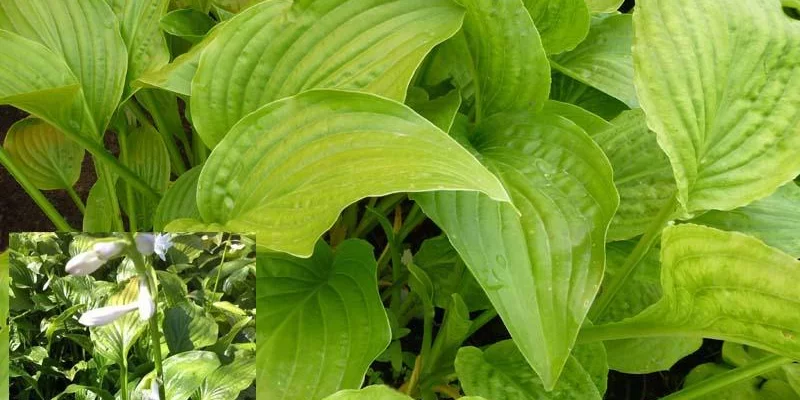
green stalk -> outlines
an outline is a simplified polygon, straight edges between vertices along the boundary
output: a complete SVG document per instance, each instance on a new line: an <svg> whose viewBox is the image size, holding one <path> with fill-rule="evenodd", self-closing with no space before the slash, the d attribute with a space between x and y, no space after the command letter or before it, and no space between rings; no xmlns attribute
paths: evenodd
<svg viewBox="0 0 800 400"><path fill-rule="evenodd" d="M128 205L127 214L128 214L129 230L130 232L134 232L138 231L137 222L136 203L132 187L126 182L124 184L125 193ZM124 131L120 130L119 135L120 159L124 164L128 164L128 150L127 141L129 133L128 129L126 127Z"/></svg>
<svg viewBox="0 0 800 400"><path fill-rule="evenodd" d="M759 376L783 365L793 363L792 359L776 355L771 355L745 365L712 377L690 386L686 387L680 391L662 398L661 400L688 400L711 394L720 389Z"/></svg>
<svg viewBox="0 0 800 400"><path fill-rule="evenodd" d="M93 158L98 181L102 180L106 190L105 194L111 205L111 211L112 227L114 231L120 232L124 231L124 228L121 215L120 208L115 188L115 182L113 178L112 173L105 164L100 163L96 158Z"/></svg>
<svg viewBox="0 0 800 400"><path fill-rule="evenodd" d="M380 200L375 207L370 206L375 204L371 198L370 201L370 205L367 206L367 209L373 208L377 210L377 214L366 212L350 237L361 238L373 229L378 223L378 216L384 216L392 210L406 198L406 193L395 193L397 194L392 194L380 199Z"/></svg>
<svg viewBox="0 0 800 400"><path fill-rule="evenodd" d="M154 130L160 134L167 148L173 170L178 176L186 172L186 167L175 142L171 134L162 127L158 128L153 127ZM150 120L145 112L137 102L133 99L132 99L126 103L128 107L133 113L142 125L146 125L152 127Z"/></svg>
<svg viewBox="0 0 800 400"><path fill-rule="evenodd" d="M63 216L59 213L48 199L39 191L22 171L14 163L10 156L1 145L0 148L0 162L9 172L51 221L59 231L75 231L67 222Z"/></svg>
<svg viewBox="0 0 800 400"><path fill-rule="evenodd" d="M69 196L80 211L82 215L85 214L85 209L86 209L85 205L78 194L75 191L73 187L69 186L68 187L64 189L66 190Z"/></svg>
<svg viewBox="0 0 800 400"><path fill-rule="evenodd" d="M120 366L121 371L120 375L121 394L122 400L129 400L128 383L128 370L127 359L123 359Z"/></svg>
<svg viewBox="0 0 800 400"><path fill-rule="evenodd" d="M481 328L496 317L499 315L495 309L484 310L475 320L473 320L466 337L470 337Z"/></svg>
<svg viewBox="0 0 800 400"><path fill-rule="evenodd" d="M605 276L610 279L603 282L602 290L598 295L590 312L588 318L593 321L597 320L602 316L638 265L650 249L655 241L659 236L665 225L669 222L678 204L676 195L673 195L667 203L662 208L659 213L649 226L636 245L632 252L626 259L621 269L620 273L612 276Z"/></svg>

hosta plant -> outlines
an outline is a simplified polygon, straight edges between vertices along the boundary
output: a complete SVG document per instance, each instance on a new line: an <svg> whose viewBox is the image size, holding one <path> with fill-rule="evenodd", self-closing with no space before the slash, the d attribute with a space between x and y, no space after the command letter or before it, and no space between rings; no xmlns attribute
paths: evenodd
<svg viewBox="0 0 800 400"><path fill-rule="evenodd" d="M800 359L800 298L795 284L800 278L800 190L794 182L800 170L800 28L797 0L641 0L619 12L621 0L27 0L0 0L0 100L32 114L9 129L0 154L0 161L61 231L74 229L40 190L66 190L75 201L85 231L253 231L257 242L257 395L264 399L598 399L618 393L608 382L609 370L638 375L667 370L710 339L750 354L730 361L721 355L693 369L675 397L793 398L800 395L795 359ZM97 179L85 199L73 188L88 150Z"/></svg>
<svg viewBox="0 0 800 400"><path fill-rule="evenodd" d="M175 400L230 400L255 398L255 271L254 242L251 237L225 234L134 234L14 233L11 237L7 266L10 273L10 394L13 399L57 399L64 398L138 400L170 399Z"/></svg>

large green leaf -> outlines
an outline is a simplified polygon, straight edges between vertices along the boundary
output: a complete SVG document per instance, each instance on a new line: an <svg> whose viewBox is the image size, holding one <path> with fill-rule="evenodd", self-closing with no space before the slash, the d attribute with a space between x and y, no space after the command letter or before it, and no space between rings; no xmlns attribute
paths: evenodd
<svg viewBox="0 0 800 400"><path fill-rule="evenodd" d="M551 99L572 104L578 106L607 120L611 120L628 108L624 103L590 86L584 84L561 73L555 72L552 78Z"/></svg>
<svg viewBox="0 0 800 400"><path fill-rule="evenodd" d="M612 121L612 127L592 137L603 150L609 159L614 170L614 181L620 196L620 205L609 230L608 240L625 240L642 234L664 206L673 199L677 189L668 158L656 141L656 135L648 129L644 113L638 109L624 112Z"/></svg>
<svg viewBox="0 0 800 400"><path fill-rule="evenodd" d="M164 311L163 329L165 339L171 354L175 354L201 348L212 345L217 341L218 333L218 327L214 319L206 314L203 308L189 302L182 302L174 306L169 308Z"/></svg>
<svg viewBox="0 0 800 400"><path fill-rule="evenodd" d="M36 187L43 190L54 189L65 189L73 186L79 180L84 153L83 148L66 137L61 131L44 121L34 117L30 117L17 122L9 128L3 145L17 165Z"/></svg>
<svg viewBox="0 0 800 400"><path fill-rule="evenodd" d="M523 0L536 28L540 35L542 44L547 54L556 54L573 49L583 41L589 31L590 17L589 10L584 0Z"/></svg>
<svg viewBox="0 0 800 400"><path fill-rule="evenodd" d="M416 87L410 87L405 103L415 111L445 132L449 132L453 124L462 100L458 90L452 90L447 94L430 100L428 93L423 89Z"/></svg>
<svg viewBox="0 0 800 400"><path fill-rule="evenodd" d="M606 13L615 11L623 4L624 0L585 0L587 4L590 11L594 13Z"/></svg>
<svg viewBox="0 0 800 400"><path fill-rule="evenodd" d="M153 222L154 230L161 230L171 221L182 218L200 218L200 214L198 209L196 200L197 184L201 171L202 166L196 166L178 177L178 179L167 190L158 205L153 218Z"/></svg>
<svg viewBox="0 0 800 400"><path fill-rule="evenodd" d="M134 311L127 314L106 325L90 328L90 336L94 345L95 352L115 363L123 363L131 347L143 332L147 326L146 322L140 321L138 312ZM122 286L121 290L108 298L103 306L120 305L126 305L137 302L138 290L138 278L134 277Z"/></svg>
<svg viewBox="0 0 800 400"><path fill-rule="evenodd" d="M540 36L521 0L461 0L467 11L462 31L439 48L437 55L439 64L434 69L448 70L463 95L471 97L474 103L476 119L505 111L539 110L548 96L550 83L550 70Z"/></svg>
<svg viewBox="0 0 800 400"><path fill-rule="evenodd" d="M238 14L218 30L217 39L211 42L202 54L192 85L191 111L197 132L209 147L213 148L242 117L268 103L313 88L339 88L366 91L402 101L414 71L431 48L454 34L462 23L463 11L451 0L304 0L300 1L276 0L259 3Z"/></svg>
<svg viewBox="0 0 800 400"><path fill-rule="evenodd" d="M224 365L217 369L206 378L199 390L199 400L233 400L238 398L240 392L248 388L253 382L256 376L256 370L255 357L248 353L246 354L237 354L231 363Z"/></svg>
<svg viewBox="0 0 800 400"><path fill-rule="evenodd" d="M197 204L205 222L224 224L228 231L257 233L258 246L302 256L310 256L316 241L336 220L342 209L361 198L405 191L456 190L480 190L499 200L508 198L499 181L471 155L443 132L405 106L370 94L332 90L315 90L269 104L244 118L214 150L204 165L198 182Z"/></svg>
<svg viewBox="0 0 800 400"><path fill-rule="evenodd" d="M744 207L729 211L710 211L692 220L692 222L730 231L740 231L757 237L770 245L780 249L796 258L800 258L800 187L791 181L778 189L775 193L768 197L754 202Z"/></svg>
<svg viewBox="0 0 800 400"><path fill-rule="evenodd" d="M608 341L604 343L608 352L608 364L610 369L633 374L645 374L669 369L679 360L697 350L702 344L702 337L653 337ZM620 289L614 300L594 323L599 324L619 321L635 316L659 300L662 295L660 276L661 269L658 248L653 248L644 257L630 277ZM620 273L626 259L632 251L636 243L631 241L609 243L607 247L606 280Z"/></svg>
<svg viewBox="0 0 800 400"><path fill-rule="evenodd" d="M678 200L688 213L712 209L730 210L767 196L800 173L800 158L797 153L800 143L800 91L794 89L800 84L800 25L783 12L780 0L652 0L638 4L634 17L634 79L639 99L647 115L647 124L657 133L658 141L670 159L679 189Z"/></svg>
<svg viewBox="0 0 800 400"><path fill-rule="evenodd" d="M508 340L493 344L483 351L475 347L464 347L459 350L456 358L455 365L459 380L465 393L469 395L476 395L495 400L572 399L601 400L605 389L605 384L596 381L596 376L607 374L607 369L603 365L605 361L605 353L602 345L581 346L586 350L569 357L561 377L552 390L548 390L530 367L512 341Z"/></svg>
<svg viewBox="0 0 800 400"><path fill-rule="evenodd" d="M82 232L109 232L113 231L114 219L111 202L107 195L109 191L107 190L105 180L97 180L90 190L86 202L86 210L83 217ZM117 182L115 177L112 182Z"/></svg>
<svg viewBox="0 0 800 400"><path fill-rule="evenodd" d="M387 386L379 385L374 385L361 389L353 389L343 390L324 398L324 400L411 400L412 398Z"/></svg>
<svg viewBox="0 0 800 400"><path fill-rule="evenodd" d="M684 224L665 228L662 234L661 256L662 264L661 280L663 296L659 301L636 316L620 322L584 329L582 340L637 337L672 336L706 337L742 343L794 358L800 358L800 301L796 295L796 283L800 278L800 261L752 237L736 232L727 232L694 224Z"/></svg>
<svg viewBox="0 0 800 400"><path fill-rule="evenodd" d="M168 13L161 18L159 25L166 32L172 35L180 37L194 43L200 41L208 32L215 25L215 21L206 13L193 9L179 9Z"/></svg>
<svg viewBox="0 0 800 400"><path fill-rule="evenodd" d="M549 113L565 117L577 125L591 136L593 136L612 127L613 125L599 116L579 106L570 103L566 103L554 100L548 100L545 105L543 111Z"/></svg>
<svg viewBox="0 0 800 400"><path fill-rule="evenodd" d="M128 98L138 89L130 84L146 73L159 69L170 61L170 56L166 41L161 30L160 23L161 17L165 14L170 0L139 0L135 1L123 0L106 0L112 8L120 22L121 35L127 48L128 65L125 88L123 94L123 100Z"/></svg>
<svg viewBox="0 0 800 400"><path fill-rule="evenodd" d="M161 136L150 124L132 130L125 138L128 153L124 163L153 188L162 193L166 190L169 183L170 171L170 161L166 146ZM137 191L133 192L138 228L146 230L153 226L153 218L158 202ZM121 180L118 189L120 203L125 211L130 215L130 205L123 189Z"/></svg>
<svg viewBox="0 0 800 400"><path fill-rule="evenodd" d="M360 387L367 368L390 343L390 326L377 290L376 265L371 246L364 241L349 240L340 244L334 253L324 241L320 241L311 259L299 259L288 255L260 253L258 260L257 288L259 313L257 319L257 392L259 398L269 398L313 400L320 399L341 389L355 389Z"/></svg>
<svg viewBox="0 0 800 400"><path fill-rule="evenodd" d="M501 179L520 214L510 205L494 201L477 192L440 192L413 195L424 211L442 228L490 299L522 353L549 389L553 387L568 357L578 331L599 287L604 267L606 230L618 204L618 196L612 182L612 171L600 148L577 125L562 117L542 113L538 114L499 114L479 126L467 140L482 159Z"/></svg>
<svg viewBox="0 0 800 400"><path fill-rule="evenodd" d="M195 391L199 389L206 379L216 371L220 365L220 360L215 353L207 351L190 351L170 356L163 361L164 387L167 400L187 400ZM143 391L151 388L151 381L155 376L154 370L141 379L136 389L136 394L140 396ZM137 400L135 395L133 400Z"/></svg>
<svg viewBox="0 0 800 400"><path fill-rule="evenodd" d="M586 39L573 50L551 57L551 64L553 68L577 80L602 91L623 102L631 108L637 107L638 103L633 83L633 65L631 48L633 37L632 19L630 14L617 14L593 19L590 31Z"/></svg>
<svg viewBox="0 0 800 400"><path fill-rule="evenodd" d="M103 133L122 95L126 71L127 57L125 45L119 33L117 19L105 0L67 1L31 0L22 2L14 0L0 0L0 29L13 32L42 44L63 59L53 66L37 66L36 72L45 76L51 76L54 67L59 69L65 62L82 87L78 101L62 103L59 108L69 108L69 118L52 118L48 115L38 115L66 133L80 136L97 137ZM20 70L19 65L29 65L28 59L21 59L14 70ZM6 76L12 79L21 71Z"/></svg>

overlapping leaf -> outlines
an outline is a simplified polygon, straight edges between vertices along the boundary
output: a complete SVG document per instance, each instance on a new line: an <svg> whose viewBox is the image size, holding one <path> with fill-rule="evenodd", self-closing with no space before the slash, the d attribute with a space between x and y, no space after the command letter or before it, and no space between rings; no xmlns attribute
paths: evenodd
<svg viewBox="0 0 800 400"><path fill-rule="evenodd" d="M3 145L17 165L36 187L43 190L52 189L65 189L73 186L79 180L84 153L83 148L72 141L56 128L42 120L31 117L16 122L8 131Z"/></svg>
<svg viewBox="0 0 800 400"><path fill-rule="evenodd" d="M201 171L202 167L198 166L181 175L167 190L158 205L153 218L153 225L155 230L161 230L170 222L177 219L186 218L200 218L200 214L197 208L196 195L197 184Z"/></svg>
<svg viewBox="0 0 800 400"><path fill-rule="evenodd" d="M122 363L127 357L128 352L133 344L146 329L146 322L140 321L138 312L131 312L119 318L107 325L90 328L90 334L96 352L114 363ZM137 301L138 291L138 278L133 278L124 284L121 290L108 298L104 306L119 305L127 305Z"/></svg>
<svg viewBox="0 0 800 400"><path fill-rule="evenodd" d="M125 137L128 152L125 164L151 186L160 192L164 192L169 182L170 170L170 161L166 146L160 134L150 124L133 130ZM138 192L134 192L135 212L139 228L148 229L153 226L153 216L158 203ZM130 211L130 206L123 190L117 190L124 210Z"/></svg>
<svg viewBox="0 0 800 400"><path fill-rule="evenodd" d="M191 111L196 130L208 147L213 148L242 117L268 103L313 88L357 89L402 101L414 71L431 48L454 34L461 24L463 10L450 0L337 0L301 1L278 0L259 3L238 14L218 30L217 39L210 43L202 54L192 85Z"/></svg>
<svg viewBox="0 0 800 400"><path fill-rule="evenodd" d="M525 5L541 38L542 44L547 54L555 54L574 49L586 36L589 31L590 17L589 10L584 0L522 0Z"/></svg>

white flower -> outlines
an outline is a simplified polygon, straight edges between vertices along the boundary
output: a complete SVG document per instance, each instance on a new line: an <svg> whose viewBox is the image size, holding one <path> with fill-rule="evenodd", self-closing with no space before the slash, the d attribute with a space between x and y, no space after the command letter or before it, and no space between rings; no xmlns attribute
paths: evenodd
<svg viewBox="0 0 800 400"><path fill-rule="evenodd" d="M79 254L69 260L65 268L66 272L72 275L81 276L85 276L92 273L105 263L105 260L98 257L98 253L95 251L88 251Z"/></svg>
<svg viewBox="0 0 800 400"><path fill-rule="evenodd" d="M142 400L160 400L159 390L159 386L157 378L152 378L151 382L151 386L150 390L143 390L143 395Z"/></svg>
<svg viewBox="0 0 800 400"><path fill-rule="evenodd" d="M154 250L154 246L155 236L152 234L142 233L138 233L135 238L136 245L138 252L146 256L153 254Z"/></svg>
<svg viewBox="0 0 800 400"><path fill-rule="evenodd" d="M124 242L118 241L105 241L94 244L93 249L97 254L97 257L105 261L117 256L124 250L126 246Z"/></svg>
<svg viewBox="0 0 800 400"><path fill-rule="evenodd" d="M171 241L171 236L168 234L160 234L155 236L154 251L159 257L162 261L166 261L165 257L168 250L173 245Z"/></svg>
<svg viewBox="0 0 800 400"><path fill-rule="evenodd" d="M138 300L137 300L140 317L140 320L146 320L150 319L153 315L155 311L155 305L149 290L149 287L145 279L139 279L139 287Z"/></svg>
<svg viewBox="0 0 800 400"><path fill-rule="evenodd" d="M247 246L243 243L239 242L235 242L230 245L230 248L235 251L240 250L246 247Z"/></svg>
<svg viewBox="0 0 800 400"><path fill-rule="evenodd" d="M137 303L130 303L132 304L123 305L107 306L87 311L79 318L79 323L89 327L105 325L111 323L115 320L128 313L135 310L139 307Z"/></svg>

